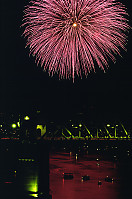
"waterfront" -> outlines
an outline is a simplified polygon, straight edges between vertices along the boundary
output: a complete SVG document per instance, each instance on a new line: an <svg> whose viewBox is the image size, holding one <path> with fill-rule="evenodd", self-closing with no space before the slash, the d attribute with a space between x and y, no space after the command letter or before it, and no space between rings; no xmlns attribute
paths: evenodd
<svg viewBox="0 0 132 199"><path fill-rule="evenodd" d="M87 142L83 141L60 141L44 142L26 143L2 141L0 147L1 164L0 167L0 181L1 199L7 199L11 197L25 199L38 197L39 198L46 198L44 197L39 197L41 192L52 195L52 199L85 199L89 198L96 199L127 199L131 198L132 172L131 170L132 166L132 158L131 141L122 141L118 142L114 141L91 141ZM64 179L63 173L73 173L73 179ZM82 176L90 175L90 180L82 180ZM109 182L105 179L108 175L113 180Z"/></svg>
<svg viewBox="0 0 132 199"><path fill-rule="evenodd" d="M77 160L77 155L71 153L57 152L59 153L52 154L50 157L50 187L53 199L61 198L66 199L85 199L89 198L96 199L111 199L111 198L115 199L119 199L119 189L120 185L119 182L118 171L116 167L116 163L111 162L109 161L101 160L97 161L98 157L98 155L87 155L82 158L80 157L79 156ZM64 180L63 177L63 173L67 172L69 173L73 173L74 177L73 179L69 180ZM105 180L104 180L106 176L110 176L115 180L112 182L105 182ZM84 181L80 178L85 175L89 175L90 176L90 180L88 181ZM102 185L98 185L98 181L102 181Z"/></svg>
<svg viewBox="0 0 132 199"><path fill-rule="evenodd" d="M65 147L60 150L53 151L50 155L50 189L53 199L63 198L64 199L88 199L86 198L95 199L126 199L131 198L131 178L132 174L131 169L131 164L130 143L122 143L112 142L108 144L104 142L102 146L102 142L96 143L86 143L87 149L82 151L80 147L75 149L72 151L70 146ZM73 179L65 180L63 177L63 173L73 173ZM90 180L86 181L82 181L82 176L86 175L90 175ZM105 182L106 175L110 177L114 180L111 182ZM101 181L102 185L98 185L98 181ZM95 147L97 143L97 147Z"/></svg>

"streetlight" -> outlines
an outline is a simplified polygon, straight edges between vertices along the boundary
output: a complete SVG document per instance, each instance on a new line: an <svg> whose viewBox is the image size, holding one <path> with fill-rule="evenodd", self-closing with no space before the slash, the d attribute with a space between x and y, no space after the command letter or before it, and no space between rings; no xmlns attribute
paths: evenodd
<svg viewBox="0 0 132 199"><path fill-rule="evenodd" d="M25 123L26 133L26 137L28 134L28 126L27 126L28 122L24 122L27 123L26 125ZM30 120L29 116L25 116L24 119L26 121Z"/></svg>
<svg viewBox="0 0 132 199"><path fill-rule="evenodd" d="M12 124L12 128L14 129L18 126L15 124L16 123Z"/></svg>
<svg viewBox="0 0 132 199"><path fill-rule="evenodd" d="M107 127L110 127L110 124L107 124Z"/></svg>
<svg viewBox="0 0 132 199"><path fill-rule="evenodd" d="M79 131L79 138L81 138L81 130L82 124L79 124L79 128L80 126Z"/></svg>
<svg viewBox="0 0 132 199"><path fill-rule="evenodd" d="M17 126L20 127L20 122L17 122Z"/></svg>
<svg viewBox="0 0 132 199"><path fill-rule="evenodd" d="M25 116L24 119L25 120L29 120L30 119L29 116Z"/></svg>

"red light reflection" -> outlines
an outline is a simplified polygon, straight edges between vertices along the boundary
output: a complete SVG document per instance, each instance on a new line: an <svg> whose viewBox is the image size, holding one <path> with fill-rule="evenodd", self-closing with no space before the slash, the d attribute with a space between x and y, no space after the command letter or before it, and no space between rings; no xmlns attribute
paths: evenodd
<svg viewBox="0 0 132 199"><path fill-rule="evenodd" d="M106 182L105 179L106 176L110 176L115 179L116 177L117 179L117 170L113 167L113 163L109 161L105 161L100 159L100 167L97 167L97 160L95 160L99 157L92 155L93 156L87 155L87 158L80 158L76 163L75 156L69 157L69 153L57 153L55 154L50 155L50 188L52 196L53 199L61 199L59 198L68 199L89 199L87 198L94 199L119 199L119 183L114 183ZM74 177L73 179L68 179L64 180L62 176L63 173L73 173ZM82 181L82 176L85 176L83 175L88 175L90 176L90 180L86 181ZM101 183L98 182L100 181Z"/></svg>

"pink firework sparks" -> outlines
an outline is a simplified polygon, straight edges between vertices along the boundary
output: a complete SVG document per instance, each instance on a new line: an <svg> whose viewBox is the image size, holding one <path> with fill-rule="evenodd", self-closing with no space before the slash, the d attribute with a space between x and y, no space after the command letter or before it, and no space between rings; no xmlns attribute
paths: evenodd
<svg viewBox="0 0 132 199"><path fill-rule="evenodd" d="M24 12L23 26L26 27L23 34L27 39L27 44L30 48L30 54L36 57L37 64L40 63L44 70L48 70L51 75L58 73L60 78L71 78L72 76L74 82L75 75L75 71L77 75L82 77L82 72L87 76L90 71L95 69L94 65L97 61L98 66L105 71L108 66L108 58L111 58L113 62L115 62L115 58L114 54L120 54L120 47L126 50L125 46L127 41L127 37L125 33L130 28L128 24L128 20L126 18L127 13L125 6L120 3L113 0L32 0L29 6L27 6Z"/></svg>

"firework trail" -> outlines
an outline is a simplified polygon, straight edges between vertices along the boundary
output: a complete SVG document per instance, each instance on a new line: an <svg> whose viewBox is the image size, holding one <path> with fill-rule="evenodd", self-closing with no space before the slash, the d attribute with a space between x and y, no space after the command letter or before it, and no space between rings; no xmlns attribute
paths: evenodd
<svg viewBox="0 0 132 199"><path fill-rule="evenodd" d="M90 71L95 69L95 61L101 69L105 70L108 66L108 59L110 58L115 63L115 54L120 54L120 48L126 50L125 46L127 42L127 37L125 33L130 28L128 24L127 15L126 9L124 5L114 0L32 0L26 8L25 7L24 14L23 23L22 26L26 27L23 34L27 39L27 45L30 49L30 54L36 57L36 62L41 64L44 69L49 71L49 75L54 75L54 73L58 73L60 78L73 78L73 82L75 77L75 72L78 76L82 76L83 72L87 76Z"/></svg>

